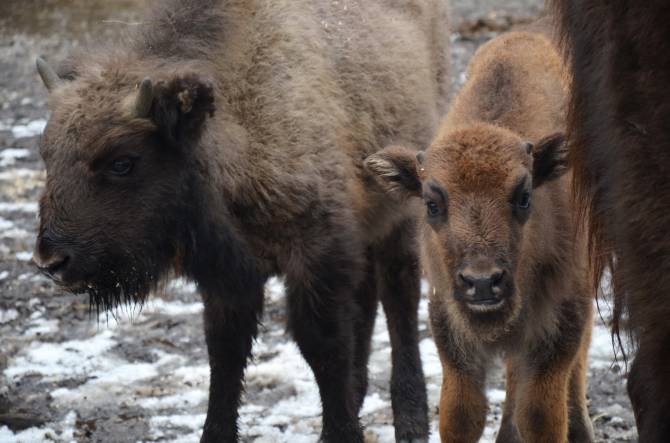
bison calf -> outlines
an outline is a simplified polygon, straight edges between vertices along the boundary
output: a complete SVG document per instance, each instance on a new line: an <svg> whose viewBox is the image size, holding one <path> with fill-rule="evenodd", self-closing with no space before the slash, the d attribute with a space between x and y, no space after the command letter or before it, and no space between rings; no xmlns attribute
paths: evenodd
<svg viewBox="0 0 670 443"><path fill-rule="evenodd" d="M585 374L592 313L592 297L587 289L585 252L569 196L563 131L566 90L561 59L549 41L539 34L520 32L501 36L481 47L470 62L469 79L456 99L438 135L426 153L418 155L402 147L390 147L368 158L365 165L377 174L397 198L421 197L425 205L419 236L423 263L431 283L430 314L432 328L443 365L443 381L440 404L440 433L443 442L476 442L484 429L487 402L484 389L487 369L495 354L504 354L507 370L507 397L498 441L555 442L593 440L585 398Z"/></svg>

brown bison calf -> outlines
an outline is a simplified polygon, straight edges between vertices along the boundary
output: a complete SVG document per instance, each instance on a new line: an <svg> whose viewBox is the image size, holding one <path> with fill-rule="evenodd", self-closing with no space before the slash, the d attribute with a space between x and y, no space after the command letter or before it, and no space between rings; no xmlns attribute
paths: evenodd
<svg viewBox="0 0 670 443"><path fill-rule="evenodd" d="M615 304L614 333L618 335L621 318L627 319L621 330L630 333L635 357L628 376L628 388L641 443L670 442L670 126L668 119L670 112L670 9L667 1L593 0L553 0L559 18L561 31L571 63L572 83L568 127L575 181L575 195L589 221L589 235L593 274L593 286L597 286L606 267L612 271Z"/></svg>
<svg viewBox="0 0 670 443"><path fill-rule="evenodd" d="M423 262L431 285L430 314L432 328L443 365L443 381L440 405L440 433L443 442L477 442L484 428L487 405L485 390L486 370L497 353L503 353L507 368L507 397L498 441L553 442L592 441L592 431L585 400L585 375L592 314L592 298L586 286L585 249L573 218L565 166L566 147L562 136L566 90L560 57L547 39L539 34L518 32L501 36L481 47L471 60L467 82L457 97L437 137L425 154L416 155L405 148L391 147L369 157L365 163L400 197L422 197L425 207L419 235Z"/></svg>
<svg viewBox="0 0 670 443"><path fill-rule="evenodd" d="M272 275L285 275L289 327L319 386L323 410L322 439L328 442L363 442L363 434L357 417L367 389L367 364L378 296L386 311L393 351L391 394L397 440L426 441L428 433L427 401L418 347L417 317L419 278L410 214L400 205L385 202L376 195L384 192L363 168L363 159L394 140L421 146L430 140L445 101L448 35L444 0L418 0L410 3L382 0L336 2L305 0L252 1L174 0L163 2L124 44L84 52L71 58L58 73L40 59L37 67L50 93L51 116L39 144L47 169L46 188L40 202L40 227L34 257L39 268L71 291L88 292L97 307L108 308L125 301L140 301L173 270L196 281L204 300L205 331L211 369L209 404L202 441L229 442L238 440L237 419L244 370L262 309L264 282Z"/></svg>

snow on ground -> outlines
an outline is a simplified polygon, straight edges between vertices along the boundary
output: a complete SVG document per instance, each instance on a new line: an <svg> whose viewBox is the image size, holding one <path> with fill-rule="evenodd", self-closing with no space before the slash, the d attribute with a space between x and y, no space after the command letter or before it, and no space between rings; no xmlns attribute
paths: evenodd
<svg viewBox="0 0 670 443"><path fill-rule="evenodd" d="M9 166L14 164L17 159L21 159L26 158L30 156L30 151L26 149L21 148L21 149L8 148L6 149L0 150L0 166Z"/></svg>
<svg viewBox="0 0 670 443"><path fill-rule="evenodd" d="M84 398L88 409L108 407L120 399L144 410L147 417L146 441L197 442L205 418L209 370L204 355L196 363L177 351L149 350L150 361L131 361L115 352L126 333L136 325L151 322L154 316L165 316L178 320L199 317L203 303L153 298L140 309L121 309L105 322L89 322L86 338L59 342L48 341L49 334L55 333L59 327L58 319L49 319L37 308L24 335L37 337L14 357L3 373L10 383L37 376L46 382L57 382L66 379L80 380L75 386L58 387L49 392L53 407L62 411L71 410L63 419L40 428L33 428L13 434L7 427L0 428L0 442L70 441L77 416L77 404ZM268 324L254 346L254 360L246 371L247 395L240 410L240 422L243 439L250 442L316 442L320 426L320 398L312 373L293 342L285 335L281 324ZM393 428L388 417L391 406L387 387L390 356L390 343L383 312L380 308L373 338L373 350L369 366L372 389L365 401L361 414L369 441L386 442L393 441ZM431 410L438 404L441 379L440 363L432 338L421 339L420 345ZM482 442L493 442L499 425L505 393L497 375L493 377L487 392L490 408ZM610 332L600 323L595 326L589 361L592 368L610 367L613 360ZM266 287L268 304L283 301L283 286L280 280L272 279ZM182 280L174 280L167 287L193 294L194 286ZM427 303L424 296L420 306L421 329L427 328ZM12 310L0 311L0 322L11 322L18 314ZM616 403L603 412L616 417L622 407ZM434 415L431 442L439 442ZM43 342L38 336L48 337Z"/></svg>
<svg viewBox="0 0 670 443"><path fill-rule="evenodd" d="M28 121L23 124L18 124L11 127L14 138L18 139L32 137L41 134L44 129L46 125L46 119L35 119L37 120Z"/></svg>

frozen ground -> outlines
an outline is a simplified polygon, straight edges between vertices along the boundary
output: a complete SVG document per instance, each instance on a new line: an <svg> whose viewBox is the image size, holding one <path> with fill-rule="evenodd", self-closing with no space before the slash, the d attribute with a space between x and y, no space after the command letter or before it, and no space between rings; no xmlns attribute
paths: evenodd
<svg viewBox="0 0 670 443"><path fill-rule="evenodd" d="M37 136L45 123L45 93L34 72L33 58L40 53L59 60L71 47L83 44L93 34L113 39L120 21L133 21L138 0L95 1L91 0L1 0L0 9L0 221L0 442L139 441L197 442L206 409L208 373L201 318L202 306L192 284L177 279L142 309L127 309L97 321L89 313L85 298L59 293L50 282L35 274L28 263L36 225L37 197L45 179L36 149ZM283 329L285 321L281 282L273 279L267 287L267 306L253 361L247 370L246 393L240 418L243 440L249 442L316 442L320 425L318 393L311 373ZM599 442L635 440L633 419L625 392L623 369L613 361L610 334L600 320L595 328L590 354L589 406ZM473 50L496 32L533 17L540 11L540 0L482 1L462 0L454 2L453 75L456 83L462 82L464 66ZM362 414L369 442L393 442L388 386L390 349L383 315L380 311L376 327L370 368L371 386ZM435 428L440 374L439 362L427 327L425 300L421 307L421 348L429 395L431 418ZM483 441L494 441L504 394L501 373L496 370L489 381L490 412Z"/></svg>

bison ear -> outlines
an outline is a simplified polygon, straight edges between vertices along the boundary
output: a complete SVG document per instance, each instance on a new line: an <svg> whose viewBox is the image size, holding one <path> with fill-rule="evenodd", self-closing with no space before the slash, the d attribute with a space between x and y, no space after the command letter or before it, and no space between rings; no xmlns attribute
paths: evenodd
<svg viewBox="0 0 670 443"><path fill-rule="evenodd" d="M423 153L399 146L389 146L378 152L369 156L364 163L366 169L379 179L385 188L389 191L399 191L409 196L420 196L421 192L422 186L418 170L420 164L423 160Z"/></svg>
<svg viewBox="0 0 670 443"><path fill-rule="evenodd" d="M557 179L567 172L568 168L568 153L567 144L564 134L557 133L546 137L540 140L533 149L533 187L536 188L549 181Z"/></svg>
<svg viewBox="0 0 670 443"><path fill-rule="evenodd" d="M151 88L151 97L150 104L145 108L150 119L155 123L166 140L179 145L188 140L198 136L201 131L206 118L212 116L214 112L214 88L211 82L203 80L194 74L187 74L163 82L159 82ZM140 84L136 108L141 112L142 103L139 99L146 80Z"/></svg>

